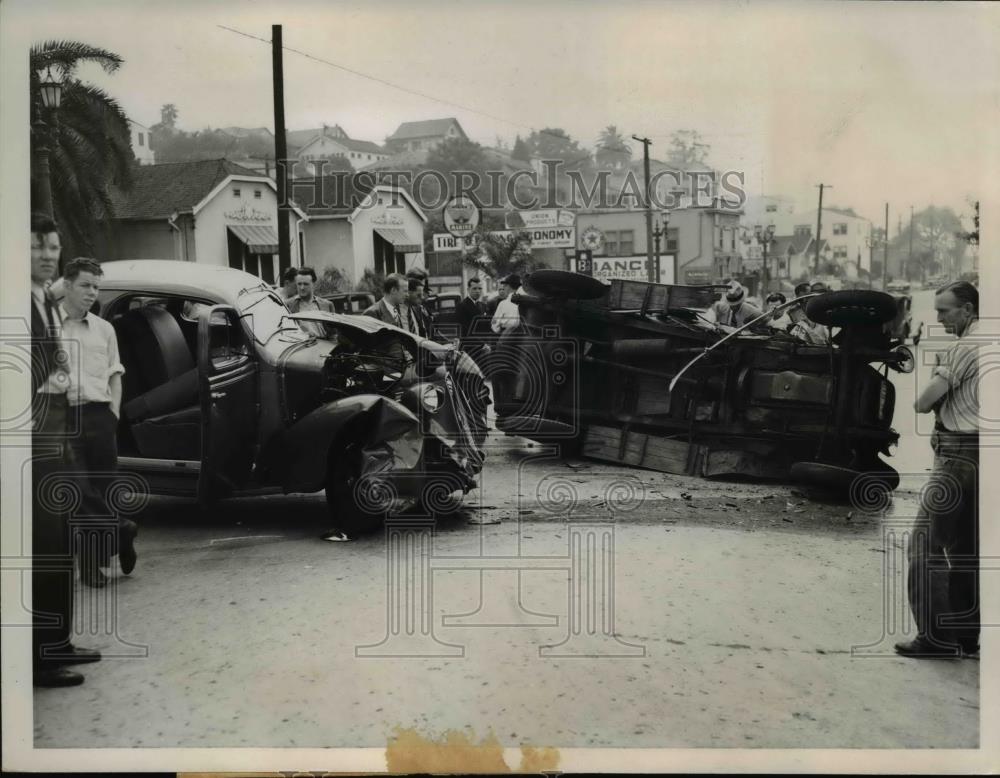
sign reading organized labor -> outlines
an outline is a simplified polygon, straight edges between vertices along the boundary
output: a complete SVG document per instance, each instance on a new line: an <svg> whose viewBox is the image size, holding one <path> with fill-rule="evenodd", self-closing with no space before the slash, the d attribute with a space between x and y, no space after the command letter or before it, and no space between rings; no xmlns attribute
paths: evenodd
<svg viewBox="0 0 1000 778"><path fill-rule="evenodd" d="M616 279L643 281L648 281L647 260L646 256L629 256L627 257L592 257L590 264L590 275L603 281L609 281ZM673 259L671 255L661 257L658 283L673 283L672 274ZM578 264L574 269L577 272L588 272ZM582 251L578 251L574 262L579 263Z"/></svg>
<svg viewBox="0 0 1000 778"><path fill-rule="evenodd" d="M444 220L446 228L451 235L457 238L463 238L473 233L479 223L479 210L473 201L469 197L459 196L449 201L444 208Z"/></svg>

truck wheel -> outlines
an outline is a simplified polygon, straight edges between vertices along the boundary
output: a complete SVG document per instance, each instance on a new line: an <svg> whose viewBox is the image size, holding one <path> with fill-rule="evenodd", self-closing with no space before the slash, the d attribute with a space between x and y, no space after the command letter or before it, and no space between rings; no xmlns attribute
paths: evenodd
<svg viewBox="0 0 1000 778"><path fill-rule="evenodd" d="M895 300L888 294L872 290L842 290L823 294L809 300L806 306L806 315L813 321L826 326L844 327L855 325L870 325L883 324L893 320L898 314Z"/></svg>
<svg viewBox="0 0 1000 778"><path fill-rule="evenodd" d="M394 499L389 486L363 475L363 455L359 444L353 443L331 459L325 492L328 507L334 526L352 536L374 532L381 527Z"/></svg>

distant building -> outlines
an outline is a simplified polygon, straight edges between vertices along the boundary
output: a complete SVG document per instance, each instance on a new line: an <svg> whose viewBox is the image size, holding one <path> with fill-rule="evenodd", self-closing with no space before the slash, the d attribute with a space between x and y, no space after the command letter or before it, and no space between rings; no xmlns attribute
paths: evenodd
<svg viewBox="0 0 1000 778"><path fill-rule="evenodd" d="M338 125L332 125L310 130L289 131L286 136L289 156L297 160L293 174L297 177L311 177L322 173L322 162L339 157L345 160L356 170L377 162L389 156L387 151L373 142L353 139Z"/></svg>
<svg viewBox="0 0 1000 778"><path fill-rule="evenodd" d="M390 151L396 153L407 151L427 150L435 147L446 140L460 138L469 139L456 118L438 119L408 122L403 122L392 135L386 139L386 148Z"/></svg>
<svg viewBox="0 0 1000 778"><path fill-rule="evenodd" d="M777 195L754 195L748 196L743 208L744 212L744 223L750 226L757 225L765 226L771 224L777 225L777 221L793 215L798 210L796 202L790 198Z"/></svg>
<svg viewBox="0 0 1000 778"><path fill-rule="evenodd" d="M355 188L356 178L347 176L328 176L321 179L296 179L292 185L293 196L309 216L304 226L304 252L309 264L320 274L327 268L336 268L354 289L367 270L379 275L406 271L416 266L424 267L424 227L427 217L405 190L385 185L366 188Z"/></svg>
<svg viewBox="0 0 1000 778"><path fill-rule="evenodd" d="M772 277L786 282L786 288L791 289L801 280L812 281L818 279L815 265L816 245L811 226L801 224L791 235L776 235L769 249L769 271ZM832 259L832 252L827 239L821 239L819 247L820 260L825 262Z"/></svg>
<svg viewBox="0 0 1000 778"><path fill-rule="evenodd" d="M859 270L870 271L870 245L872 234L872 221L859 216L849 209L837 208L823 208L821 234L830 246L832 261L841 266L849 276L856 275ZM798 229L809 228L814 234L817 220L816 210L790 214L777 212L773 221L779 234L786 235L792 234Z"/></svg>
<svg viewBox="0 0 1000 778"><path fill-rule="evenodd" d="M101 260L124 259L170 259L234 267L257 275L270 284L280 279L277 223L278 215L276 187L272 180L225 159L141 166L133 173L133 187L127 192L112 189L112 200L116 217L111 224L106 244L97 246L97 255ZM302 210L295 207L288 217L289 233L293 237L291 265L302 265L302 240L299 226L307 217Z"/></svg>
<svg viewBox="0 0 1000 778"><path fill-rule="evenodd" d="M131 145L134 156L140 165L148 165L155 164L155 153L151 146L151 136L149 128L130 119L129 123L131 139Z"/></svg>

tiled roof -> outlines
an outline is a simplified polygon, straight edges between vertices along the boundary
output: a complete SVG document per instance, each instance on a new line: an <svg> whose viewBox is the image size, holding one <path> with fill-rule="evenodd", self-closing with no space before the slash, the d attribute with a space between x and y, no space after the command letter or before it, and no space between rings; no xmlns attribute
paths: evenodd
<svg viewBox="0 0 1000 778"><path fill-rule="evenodd" d="M452 123L459 124L454 117L440 119L426 120L401 123L397 129L387 140L404 140L420 138L444 136Z"/></svg>
<svg viewBox="0 0 1000 778"><path fill-rule="evenodd" d="M314 129L294 130L286 131L286 143L290 151L294 149L302 148L316 137L325 133L330 137L341 141L341 136L347 138L347 133L338 125L333 125Z"/></svg>
<svg viewBox="0 0 1000 778"><path fill-rule="evenodd" d="M386 154L385 150L381 147L374 143L369 141L346 138L335 138L334 140L352 151L379 154Z"/></svg>
<svg viewBox="0 0 1000 778"><path fill-rule="evenodd" d="M350 214L371 190L371 181L367 180L367 186L357 186L359 176L345 173L340 175L334 175L315 178L300 178L290 182L291 196L298 206L310 216L323 215Z"/></svg>
<svg viewBox="0 0 1000 778"><path fill-rule="evenodd" d="M258 178L263 182L269 180L257 172L225 159L172 163L139 166L133 170L133 185L127 193L113 188L111 194L116 216L120 219L146 219L167 218L173 213L188 212L229 175L243 175Z"/></svg>

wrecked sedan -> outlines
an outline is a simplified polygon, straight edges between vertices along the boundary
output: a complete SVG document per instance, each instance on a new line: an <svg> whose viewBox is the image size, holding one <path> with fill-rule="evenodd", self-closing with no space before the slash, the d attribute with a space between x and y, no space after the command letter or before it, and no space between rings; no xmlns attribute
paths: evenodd
<svg viewBox="0 0 1000 778"><path fill-rule="evenodd" d="M714 287L685 287L615 279L609 286L591 277L563 271L544 270L533 273L515 301L519 304L522 324L499 339L490 367L499 428L535 440L561 444L588 457L668 472L704 476L740 476L798 480L818 489L842 492L859 486L857 477L883 494L899 485L897 473L881 459L899 439L891 426L895 397L887 370L913 370L913 354L883 328L896 313L895 301L883 293L860 290L814 295L800 301L813 321L835 328L830 345L810 345L784 332L767 327L767 317L740 331L714 324L705 314L719 293Z"/></svg>
<svg viewBox="0 0 1000 778"><path fill-rule="evenodd" d="M251 492L313 493L325 489L335 526L352 533L377 527L389 510L420 504L431 513L442 510L475 486L483 461L487 392L481 373L468 356L367 317L320 313L290 315L275 292L255 276L236 269L154 260L104 262L98 313L114 325L125 371L118 437L120 470L141 474L155 494L196 496L202 503Z"/></svg>

